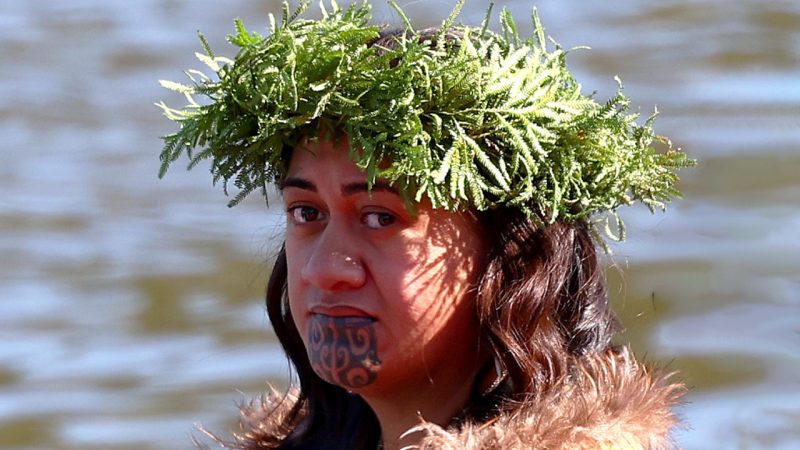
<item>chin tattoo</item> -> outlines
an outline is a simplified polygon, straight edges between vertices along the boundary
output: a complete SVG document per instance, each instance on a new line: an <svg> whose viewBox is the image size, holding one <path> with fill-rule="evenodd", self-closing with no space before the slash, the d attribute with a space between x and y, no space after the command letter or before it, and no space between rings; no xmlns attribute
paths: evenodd
<svg viewBox="0 0 800 450"><path fill-rule="evenodd" d="M359 388L372 383L376 379L378 369L381 363L377 355L377 342L374 319L364 317L336 317L313 315L308 322L308 356L313 369L318 376L327 382L337 385L349 390Z"/></svg>

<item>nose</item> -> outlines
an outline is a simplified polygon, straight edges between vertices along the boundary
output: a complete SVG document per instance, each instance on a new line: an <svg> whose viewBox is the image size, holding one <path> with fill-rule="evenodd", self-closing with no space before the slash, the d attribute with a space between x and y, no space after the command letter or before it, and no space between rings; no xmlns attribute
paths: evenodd
<svg viewBox="0 0 800 450"><path fill-rule="evenodd" d="M363 286L366 280L366 272L358 253L358 243L350 236L348 232L333 224L329 224L314 243L314 247L302 269L301 275L305 281L323 290L330 291L345 289L353 289Z"/></svg>

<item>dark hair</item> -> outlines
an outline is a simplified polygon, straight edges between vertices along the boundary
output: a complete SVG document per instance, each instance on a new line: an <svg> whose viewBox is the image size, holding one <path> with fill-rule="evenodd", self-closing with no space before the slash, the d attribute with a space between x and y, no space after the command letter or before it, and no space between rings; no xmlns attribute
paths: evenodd
<svg viewBox="0 0 800 450"><path fill-rule="evenodd" d="M540 389L566 375L580 357L607 350L619 325L609 304L604 277L590 227L585 221L567 222L560 221L544 226L517 208L503 208L482 213L481 221L487 232L489 255L483 277L479 282L476 304L482 330L491 344L496 358L506 369L510 378L513 397Z"/></svg>
<svg viewBox="0 0 800 450"><path fill-rule="evenodd" d="M582 357L607 350L618 324L609 306L603 276L589 227L585 222L558 222L542 227L516 208L504 208L477 214L490 248L485 269L476 287L476 313L480 320L482 337L490 343L496 359L507 371L508 377L503 397L510 400L521 399L558 381L568 374ZM380 439L380 425L368 405L361 398L319 378L310 365L304 345L290 312L287 293L287 264L285 251L281 248L269 280L266 298L268 315L279 340L296 371L300 384L299 400L284 425L297 422L301 413L303 425L284 448L323 448L334 443L336 448L375 448ZM466 414L493 415L502 405L498 397L489 408L484 404Z"/></svg>

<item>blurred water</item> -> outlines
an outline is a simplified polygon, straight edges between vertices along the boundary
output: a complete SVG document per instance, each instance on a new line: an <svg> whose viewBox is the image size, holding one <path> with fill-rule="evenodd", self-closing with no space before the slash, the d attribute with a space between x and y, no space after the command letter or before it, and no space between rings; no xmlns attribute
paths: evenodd
<svg viewBox="0 0 800 450"><path fill-rule="evenodd" d="M99 0L0 0L0 220L0 447L11 449L188 449L194 422L223 432L236 422L236 402L259 394L267 382L284 385L288 369L265 321L261 296L282 217L256 197L229 211L219 190L210 187L205 173L175 170L163 181L156 180L160 136L173 130L151 103L164 98L175 103L181 101L158 87L157 79L181 80L183 69L197 66L192 54L200 49L194 32L201 29L221 54L234 17L243 17L252 29L265 27L267 12L279 12L277 1ZM685 448L800 448L800 114L800 4L793 1L752 2L715 0L590 2L543 0L537 4L547 29L565 48L589 43L594 50L573 52L570 62L586 89L607 97L615 88L613 76L619 74L644 115L657 104L662 115L657 128L702 161L701 167L684 173L682 185L687 196L664 216L627 210L630 240L614 249L617 267L608 272L628 339L639 354L678 370L693 389L681 412L692 429L678 435ZM435 25L450 10L450 1L401 1L417 26ZM462 20L476 24L482 17L486 2L470 1ZM520 19L528 17L531 2L502 2ZM392 9L378 2L375 17L388 23L398 23Z"/></svg>

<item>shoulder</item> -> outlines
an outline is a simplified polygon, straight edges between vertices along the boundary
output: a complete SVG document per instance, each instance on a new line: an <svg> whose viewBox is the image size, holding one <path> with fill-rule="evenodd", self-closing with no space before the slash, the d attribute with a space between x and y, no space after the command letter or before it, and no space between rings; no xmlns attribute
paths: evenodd
<svg viewBox="0 0 800 450"><path fill-rule="evenodd" d="M640 449L668 449L677 447L670 437L671 431L681 423L672 410L686 390L682 385L671 380L671 375L657 371L637 362L628 349L618 351L610 351L582 361L573 375L540 392L526 400L509 404L502 414L483 424L467 424L456 430L446 430L431 424L423 423L419 428L427 431L427 436L419 448L426 449L478 450L543 448L552 449L609 449L613 448Z"/></svg>
<svg viewBox="0 0 800 450"><path fill-rule="evenodd" d="M311 416L307 402L297 389L292 389L285 393L281 393L271 390L266 395L241 406L239 425L239 430L233 433L226 439L205 430L200 430L218 446L230 450L337 450L343 448L361 448L363 442L371 442L379 437L379 430L369 422L363 421L363 407L369 408L356 394L347 394L338 398L329 398L320 408L315 421ZM198 444L200 448L207 449L208 447Z"/></svg>
<svg viewBox="0 0 800 450"><path fill-rule="evenodd" d="M456 429L446 429L425 421L415 429L427 432L418 448L426 450L520 450L533 448L562 449L669 449L677 447L669 435L681 422L672 410L685 392L683 385L672 380L672 375L656 370L638 362L628 349L603 353L581 361L572 375L532 395L528 399L507 404L501 413L486 423L467 423ZM228 442L207 434L224 448L242 450L278 449L305 418L304 410L295 411L298 399L296 390L284 394L272 392L242 407L239 431Z"/></svg>
<svg viewBox="0 0 800 450"><path fill-rule="evenodd" d="M199 430L221 447L233 450L265 450L281 448L282 444L295 429L305 415L305 411L297 408L298 400L298 392L294 389L282 394L271 388L265 395L242 405L240 410L239 431L233 433L231 439L224 439L204 429ZM200 448L209 448L196 440L195 444Z"/></svg>

